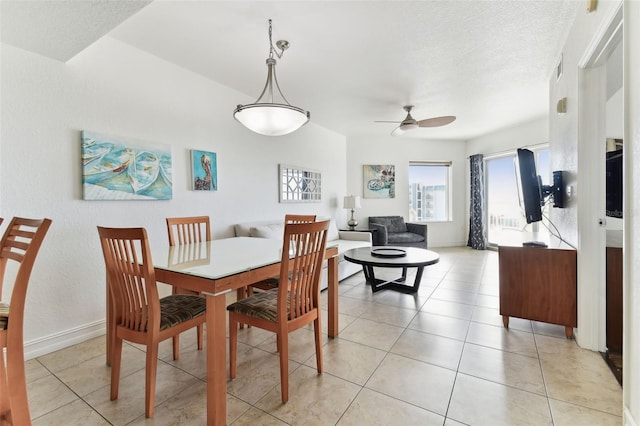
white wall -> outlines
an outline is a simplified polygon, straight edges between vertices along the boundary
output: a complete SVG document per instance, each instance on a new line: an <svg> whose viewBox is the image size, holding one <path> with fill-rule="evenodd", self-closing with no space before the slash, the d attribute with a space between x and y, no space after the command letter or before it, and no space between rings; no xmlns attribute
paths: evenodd
<svg viewBox="0 0 640 426"><path fill-rule="evenodd" d="M626 425L640 425L640 308L640 284L640 224L640 170L638 163L640 156L640 76L638 72L640 65L640 2L626 0L624 4L624 70L625 152L630 155L625 155L624 208L624 224L625 228L623 286L624 313L623 320L624 361L623 380L624 421Z"/></svg>
<svg viewBox="0 0 640 426"><path fill-rule="evenodd" d="M233 223L262 219L283 218L285 213L315 213L323 217L337 216L340 223L347 214L336 201L346 194L346 142L343 136L311 124L288 136L271 138L251 133L232 118L232 111L236 104L251 102L246 96L114 40L107 36L65 64L2 44L2 78L1 216L49 217L54 220L35 265L27 298L25 330L26 355L31 358L104 332L105 302L104 267L95 226L146 226L151 241L167 242L165 216L210 215L215 238L233 236ZM173 199L169 201L82 201L80 131L84 129L141 140L170 144L173 151ZM279 162L322 171L322 203L278 204L278 166ZM211 150L217 153L219 190L215 192L190 191L189 149ZM5 288L5 300L11 289Z"/></svg>
<svg viewBox="0 0 640 426"><path fill-rule="evenodd" d="M528 122L520 125L505 129L477 138L472 139L467 142L467 156L478 154L490 155L507 151L514 151L519 148L547 143L549 139L549 121L547 116Z"/></svg>
<svg viewBox="0 0 640 426"><path fill-rule="evenodd" d="M464 195L465 191L465 143L461 141L447 141L425 140L386 136L378 137L349 137L347 145L347 188L349 193L355 195L363 195L363 165L378 164L388 164L395 165L396 175L396 197L391 199L362 199L362 208L355 211L355 216L361 226L367 226L369 216L388 215L399 215L407 219L409 210L408 169L409 161L452 161L452 222L429 222L428 227L428 247L463 246L467 243L465 219L468 215L465 211Z"/></svg>

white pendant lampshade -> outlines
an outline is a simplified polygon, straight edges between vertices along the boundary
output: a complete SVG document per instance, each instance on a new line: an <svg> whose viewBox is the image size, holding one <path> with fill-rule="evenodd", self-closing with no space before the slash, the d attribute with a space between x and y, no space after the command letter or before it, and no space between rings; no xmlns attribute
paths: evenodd
<svg viewBox="0 0 640 426"><path fill-rule="evenodd" d="M289 46L287 40L280 40L276 42L276 47L281 50L279 54L272 44L272 21L269 19L269 32L270 52L266 62L268 69L268 74L265 86L260 96L254 103L245 105L238 105L233 114L235 119L249 129L260 134L270 136L279 136L288 134L298 129L307 123L310 118L310 113L301 108L290 105L280 90L275 71L276 61L273 57L274 53L279 59ZM279 103L274 101L274 86L282 101ZM266 94L268 101L260 102Z"/></svg>

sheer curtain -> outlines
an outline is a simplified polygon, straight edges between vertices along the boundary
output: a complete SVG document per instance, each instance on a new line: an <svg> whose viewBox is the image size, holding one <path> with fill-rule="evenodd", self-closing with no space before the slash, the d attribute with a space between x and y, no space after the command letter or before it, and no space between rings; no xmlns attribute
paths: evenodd
<svg viewBox="0 0 640 426"><path fill-rule="evenodd" d="M478 250L482 250L486 249L487 241L487 235L484 211L485 210L484 185L484 163L482 154L477 154L470 157L470 219L469 234L467 246Z"/></svg>

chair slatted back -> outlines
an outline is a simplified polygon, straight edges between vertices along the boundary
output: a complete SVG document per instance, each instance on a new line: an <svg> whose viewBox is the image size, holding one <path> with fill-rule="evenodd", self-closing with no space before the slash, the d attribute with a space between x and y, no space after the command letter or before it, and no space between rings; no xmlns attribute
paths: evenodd
<svg viewBox="0 0 640 426"><path fill-rule="evenodd" d="M35 260L45 236L52 222L50 219L34 219L14 217L8 226L0 243L0 297L2 292L6 267L9 260L17 262L19 265L16 273L10 301L9 316L12 327L8 327L9 333L16 332L21 338L23 330L23 317L27 288Z"/></svg>
<svg viewBox="0 0 640 426"><path fill-rule="evenodd" d="M190 217L182 217L166 218L169 241L170 246L202 242L211 240L211 233L210 220L208 216L194 216Z"/></svg>
<svg viewBox="0 0 640 426"><path fill-rule="evenodd" d="M278 314L281 320L286 321L287 311L289 321L304 315L319 307L319 301L320 293L319 289L320 277L326 244L327 232L329 225L329 220L320 222L304 223L290 223L285 225L283 248L283 253L281 261L280 283L289 282L288 286L280 285L278 297ZM289 253L296 253L293 257L289 258Z"/></svg>
<svg viewBox="0 0 640 426"><path fill-rule="evenodd" d="M153 265L149 248L147 234L145 228L108 228L98 227L107 272L109 289L115 308L115 320L118 325L134 331L143 332L159 331L160 323L160 307Z"/></svg>

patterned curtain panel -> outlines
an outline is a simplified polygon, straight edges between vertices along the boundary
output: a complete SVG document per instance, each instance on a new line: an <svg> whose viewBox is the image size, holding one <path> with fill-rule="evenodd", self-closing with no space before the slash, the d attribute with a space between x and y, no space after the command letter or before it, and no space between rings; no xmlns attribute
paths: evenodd
<svg viewBox="0 0 640 426"><path fill-rule="evenodd" d="M486 249L487 240L486 235L486 228L484 210L485 205L484 192L484 166L482 154L477 154L470 157L470 164L471 192L470 201L470 221L468 242L467 245L473 249L482 250Z"/></svg>

